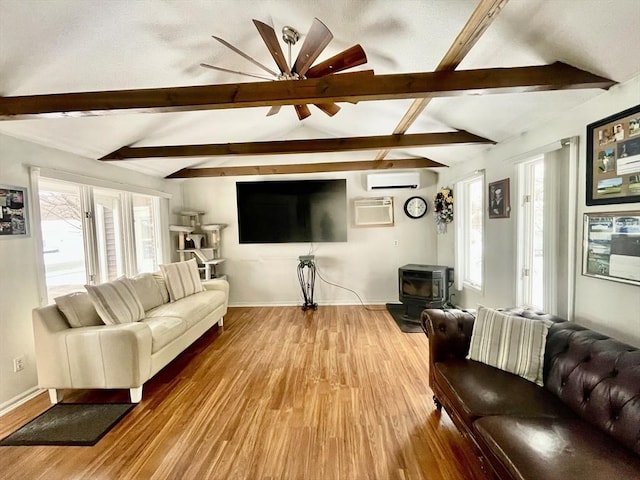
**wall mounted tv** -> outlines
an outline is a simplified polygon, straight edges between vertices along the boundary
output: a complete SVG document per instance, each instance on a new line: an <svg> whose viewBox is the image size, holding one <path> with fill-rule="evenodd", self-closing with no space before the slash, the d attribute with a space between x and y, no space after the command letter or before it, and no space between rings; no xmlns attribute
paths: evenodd
<svg viewBox="0 0 640 480"><path fill-rule="evenodd" d="M330 179L328 180L308 180L241 182L236 183L239 236L239 244L261 243L328 242L345 242L347 238L347 212L346 179Z"/></svg>

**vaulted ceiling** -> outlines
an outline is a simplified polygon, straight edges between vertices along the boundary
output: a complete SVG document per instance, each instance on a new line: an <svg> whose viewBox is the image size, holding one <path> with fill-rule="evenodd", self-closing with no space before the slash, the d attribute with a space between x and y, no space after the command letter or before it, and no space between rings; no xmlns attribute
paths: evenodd
<svg viewBox="0 0 640 480"><path fill-rule="evenodd" d="M237 1L81 0L0 0L0 132L97 160L108 161L153 175L179 177L398 168L435 167L466 160L496 142L501 142L598 95L606 88L640 74L640 57L632 52L640 42L640 11L637 0L297 0ZM294 60L315 17L320 19L334 35L315 64L359 43L367 54L367 63L337 74L316 79L270 82L200 67L200 62L259 75L261 70L211 37L218 36L273 70L277 66L251 20L256 19L273 26L278 35L285 24L299 30L302 39L291 49ZM332 118L310 104L311 115L300 122L292 105L337 102L342 109ZM284 105L278 114L268 117L269 105Z"/></svg>

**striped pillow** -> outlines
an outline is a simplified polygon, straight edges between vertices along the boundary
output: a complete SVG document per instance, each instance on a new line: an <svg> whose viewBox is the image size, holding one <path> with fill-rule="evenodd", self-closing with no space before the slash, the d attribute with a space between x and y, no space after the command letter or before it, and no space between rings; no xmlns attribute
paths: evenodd
<svg viewBox="0 0 640 480"><path fill-rule="evenodd" d="M485 307L479 306L472 333L470 349L467 358L473 360L478 361L520 376L541 386L543 385L543 367L547 333L549 325L545 322L507 314Z"/></svg>
<svg viewBox="0 0 640 480"><path fill-rule="evenodd" d="M101 284L96 286L92 285L85 285L85 288L99 316L106 325L114 325L126 323L136 322L145 318L145 313L142 305L131 282L125 276L111 282Z"/></svg>
<svg viewBox="0 0 640 480"><path fill-rule="evenodd" d="M185 297L202 291L203 289L196 261L194 258L189 261L160 265L161 270L164 275L171 302L174 302Z"/></svg>

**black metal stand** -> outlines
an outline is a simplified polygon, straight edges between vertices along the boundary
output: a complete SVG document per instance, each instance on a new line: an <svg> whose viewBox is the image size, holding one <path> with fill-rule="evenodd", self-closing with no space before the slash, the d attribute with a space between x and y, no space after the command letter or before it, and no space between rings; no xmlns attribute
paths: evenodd
<svg viewBox="0 0 640 480"><path fill-rule="evenodd" d="M310 309L317 310L318 306L313 300L316 270L313 255L299 256L299 263L297 268L298 276L304 299L304 303L301 307L303 311Z"/></svg>

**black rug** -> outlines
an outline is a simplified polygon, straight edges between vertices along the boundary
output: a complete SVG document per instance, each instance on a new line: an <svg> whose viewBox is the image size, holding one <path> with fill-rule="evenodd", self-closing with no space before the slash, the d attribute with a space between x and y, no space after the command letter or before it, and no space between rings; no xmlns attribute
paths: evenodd
<svg viewBox="0 0 640 480"><path fill-rule="evenodd" d="M402 331L406 333L424 333L424 332L420 323L419 318L413 318L405 316L405 311L406 307L402 304L397 304L387 303L386 307Z"/></svg>
<svg viewBox="0 0 640 480"><path fill-rule="evenodd" d="M23 446L46 445L71 446L93 446L130 411L137 404L123 403L93 404L73 403L60 403L53 406L43 413L0 441L0 446Z"/></svg>

